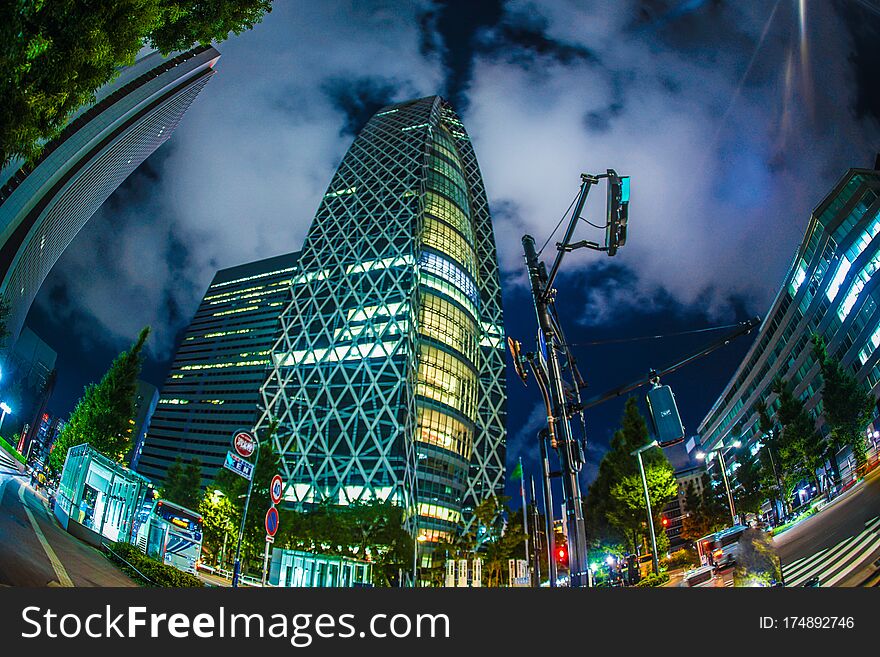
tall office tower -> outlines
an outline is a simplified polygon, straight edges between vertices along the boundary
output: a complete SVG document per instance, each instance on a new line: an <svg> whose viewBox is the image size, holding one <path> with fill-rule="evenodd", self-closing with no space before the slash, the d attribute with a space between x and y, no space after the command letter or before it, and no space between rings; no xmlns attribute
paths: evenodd
<svg viewBox="0 0 880 657"><path fill-rule="evenodd" d="M875 169L850 169L812 213L802 242L749 351L699 427L700 442L706 452L731 446L734 428L739 433L738 438L755 452L760 449L763 436L759 426L757 402L764 402L771 416L779 407L778 397L772 390L772 382L777 376L789 381L794 393L817 420L823 435L829 431L822 417L820 368L812 353L811 336L816 332L824 338L829 354L840 360L874 396L880 398L880 255L880 164L879 157ZM869 434L869 447L875 441L874 432L880 425L875 418ZM686 447L691 451L697 447L697 441L691 438ZM845 453L837 454L839 464L847 461ZM735 458L726 461L729 471L734 467ZM850 474L848 466L841 471L844 478Z"/></svg>
<svg viewBox="0 0 880 657"><path fill-rule="evenodd" d="M169 138L193 100L213 74L219 54L212 46L201 46L166 58L154 51L121 71L117 78L97 91L95 104L80 109L58 137L46 145L38 159L32 162L13 161L0 171L0 297L11 306L7 323L10 344L16 340L34 298L52 267L90 217L131 172Z"/></svg>
<svg viewBox="0 0 880 657"><path fill-rule="evenodd" d="M324 501L343 505L358 500L387 499L408 508L412 529L433 542L449 536L481 500L501 493L504 478L506 392L501 297L493 231L483 184L470 140L452 106L437 96L385 107L370 120L342 160L319 207L304 244L290 304L281 315L282 332L273 352L274 367L263 389L265 408L262 427L272 418L279 420L278 447L284 453L285 500L301 507Z"/></svg>
<svg viewBox="0 0 880 657"><path fill-rule="evenodd" d="M162 387L137 466L138 472L162 482L168 468L179 455L185 463L198 456L203 466L202 484L206 485L213 481L231 445L232 434L238 429L253 428L257 418L260 387L266 376L270 350L275 340L279 314L289 299L289 292L298 254L292 253L217 271L178 349L172 366Z"/></svg>

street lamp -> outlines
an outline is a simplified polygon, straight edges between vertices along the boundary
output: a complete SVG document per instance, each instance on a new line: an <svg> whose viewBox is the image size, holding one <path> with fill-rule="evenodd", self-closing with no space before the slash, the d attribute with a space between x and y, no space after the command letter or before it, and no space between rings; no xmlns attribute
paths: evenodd
<svg viewBox="0 0 880 657"><path fill-rule="evenodd" d="M3 420L8 413L11 414L12 410L6 402L0 402L0 410L2 410L2 415L0 415L0 427L2 427Z"/></svg>
<svg viewBox="0 0 880 657"><path fill-rule="evenodd" d="M413 587L418 587L418 549L419 543L423 543L428 540L428 536L424 533L419 534L414 542L414 549L413 572Z"/></svg>
<svg viewBox="0 0 880 657"><path fill-rule="evenodd" d="M636 456L638 461L646 501L648 525L650 530L650 534L652 549L652 554L653 570L655 574L659 574L659 562L657 552L657 546L651 506L648 486L642 458L642 452L658 445L658 441L654 440L648 444L631 452L631 454Z"/></svg>
<svg viewBox="0 0 880 657"><path fill-rule="evenodd" d="M717 449L709 452L708 454L701 451L696 454L697 460L711 460L715 453L718 453L722 474L722 476L728 498L729 508L733 525L737 525L735 505L726 470L727 470L726 462L724 456L724 452L728 449L734 448L735 449L739 448L742 444L740 440L735 440L730 446L726 448L722 445Z"/></svg>

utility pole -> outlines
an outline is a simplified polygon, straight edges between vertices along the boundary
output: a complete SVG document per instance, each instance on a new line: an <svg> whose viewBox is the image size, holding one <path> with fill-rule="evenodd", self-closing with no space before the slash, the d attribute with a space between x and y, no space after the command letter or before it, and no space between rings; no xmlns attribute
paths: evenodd
<svg viewBox="0 0 880 657"><path fill-rule="evenodd" d="M239 585L241 566L240 559L241 547L253 484L253 480L256 475L256 468L258 463L260 448L260 442L258 438L255 441L255 455L253 468L249 482L242 515L236 548L232 582L232 587L238 587Z"/></svg>
<svg viewBox="0 0 880 657"><path fill-rule="evenodd" d="M540 556L540 544L539 521L534 477L532 475L530 478L532 503L531 505L533 538L533 559L534 585L540 587L541 579Z"/></svg>
<svg viewBox="0 0 880 657"><path fill-rule="evenodd" d="M580 403L580 390L585 385L578 372L556 315L556 291L553 285L565 253L584 247L614 255L625 242L629 195L629 178L620 176L610 169L602 175L581 174L581 185L568 226L561 242L556 244L557 254L549 272L541 261L532 236L523 235L522 242L537 319L539 356L529 358L544 399L547 412L549 442L558 454L563 493L564 522L567 529L570 581L572 587L590 586L583 499L578 475L585 460L581 441L575 439L570 422L572 416L583 411L575 407ZM606 208L605 245L590 241L571 242L590 190L602 178L608 178L608 198ZM565 381L560 356L565 362L566 370L574 376L574 384ZM545 465L545 489L549 487L549 473ZM519 347L518 343L510 345L516 357Z"/></svg>
<svg viewBox="0 0 880 657"><path fill-rule="evenodd" d="M583 515L583 502L578 476L582 464L576 455L579 450L574 438L566 410L565 386L558 354L560 347L550 310L552 292L548 285L550 281L545 268L538 260L534 239L527 234L522 240L534 298L540 337L546 350L543 354L546 360L550 399L552 404L548 418L556 430L556 448L560 458L562 473L564 515L569 532L569 559L571 586L578 587L587 585L588 563L586 549L586 534ZM581 210L587 191L582 191L578 205ZM589 189L586 181L581 190Z"/></svg>

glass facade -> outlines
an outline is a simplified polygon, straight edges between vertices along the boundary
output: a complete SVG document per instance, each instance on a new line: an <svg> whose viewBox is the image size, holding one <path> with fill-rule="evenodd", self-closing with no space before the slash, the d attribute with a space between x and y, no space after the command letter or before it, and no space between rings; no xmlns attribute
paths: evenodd
<svg viewBox="0 0 880 657"><path fill-rule="evenodd" d="M273 351L274 368L263 388L265 411L261 423L275 416L280 422L279 439L287 477L286 500L300 507L325 501L340 504L376 498L404 505L416 520L411 527L432 541L451 535L482 499L500 494L503 486L505 395L502 313L494 238L484 188L470 141L453 109L437 96L384 108L370 120L344 157L317 212L303 248L299 272L292 282L292 301L281 315L282 331Z"/></svg>
<svg viewBox="0 0 880 657"><path fill-rule="evenodd" d="M182 340L161 391L137 465L138 471L158 481L164 480L166 471L179 455L185 463L197 456L203 464L203 485L210 483L222 466L234 432L239 429L253 427L257 417L260 397L259 391L270 362L269 353L275 340L279 314L287 302L291 281L294 277L298 253L292 253L222 270L217 272Z"/></svg>
<svg viewBox="0 0 880 657"><path fill-rule="evenodd" d="M791 381L795 393L818 420L820 430L825 431L821 416L821 377L818 364L812 354L811 336L815 331L824 337L829 353L840 359L876 396L880 396L880 350L880 313L876 312L880 296L879 277L875 276L880 260L880 199L880 171L851 169L813 213L803 241L779 292L763 322L753 345L723 392L699 427L702 444L707 449L713 449L739 424L743 439L752 443L760 441L756 403L763 400L771 414L779 407L777 397L769 388L777 375Z"/></svg>
<svg viewBox="0 0 880 657"><path fill-rule="evenodd" d="M40 156L33 162L13 161L0 171L0 296L10 307L7 326L12 342L17 338L34 298L52 267L88 220L117 187L148 157L171 136L190 105L213 75L219 52L208 44L164 57L158 52L149 53L128 67L121 69L117 78L97 91L95 104L80 109L55 139L46 144Z"/></svg>

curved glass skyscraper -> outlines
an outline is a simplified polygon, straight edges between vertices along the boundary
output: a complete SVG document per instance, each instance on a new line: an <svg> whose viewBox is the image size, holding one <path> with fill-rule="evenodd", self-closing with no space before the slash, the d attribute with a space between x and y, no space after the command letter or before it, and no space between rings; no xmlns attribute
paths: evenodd
<svg viewBox="0 0 880 657"><path fill-rule="evenodd" d="M0 171L0 296L11 306L7 325L12 342L17 338L35 296L52 267L90 217L131 172L169 138L191 103L213 74L220 53L211 46L199 46L191 50L166 57L157 52L150 53L120 72L117 78L97 91L95 103L79 110L57 138L46 145L38 159L31 163L12 162Z"/></svg>
<svg viewBox="0 0 880 657"><path fill-rule="evenodd" d="M484 187L470 141L455 111L438 96L385 107L370 120L344 157L323 199L304 244L290 304L281 315L281 334L273 353L273 369L263 388L264 405L263 426L271 416L279 420L278 444L284 455L287 500L301 506L323 502L342 504L375 498L391 500L418 514L417 531L433 542L450 536L481 500L500 494L503 484L505 440L505 374L501 299L494 239Z"/></svg>

